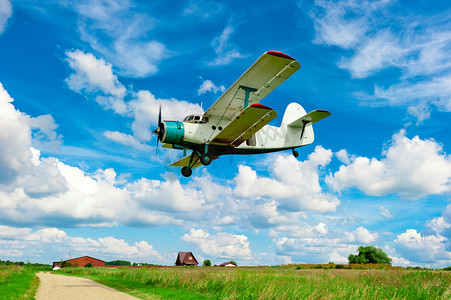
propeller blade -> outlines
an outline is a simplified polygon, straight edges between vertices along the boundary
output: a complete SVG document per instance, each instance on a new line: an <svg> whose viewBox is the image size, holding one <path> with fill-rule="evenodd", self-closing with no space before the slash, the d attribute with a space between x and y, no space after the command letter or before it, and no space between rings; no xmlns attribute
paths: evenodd
<svg viewBox="0 0 451 300"><path fill-rule="evenodd" d="M157 136L156 151L155 156L157 159L158 153L158 149L160 137L161 125L162 125L161 120L161 104L159 108L158 121L158 126L156 130L154 132Z"/></svg>
<svg viewBox="0 0 451 300"><path fill-rule="evenodd" d="M159 109L158 123L158 127L160 127L161 121L161 106L160 104Z"/></svg>

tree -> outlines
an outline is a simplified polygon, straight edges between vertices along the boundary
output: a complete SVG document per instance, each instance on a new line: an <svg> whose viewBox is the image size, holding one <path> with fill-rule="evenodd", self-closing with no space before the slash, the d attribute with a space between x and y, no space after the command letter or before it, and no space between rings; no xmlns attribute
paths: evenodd
<svg viewBox="0 0 451 300"><path fill-rule="evenodd" d="M205 259L207 260L204 260L203 265L204 266L211 266L211 261L209 259Z"/></svg>
<svg viewBox="0 0 451 300"><path fill-rule="evenodd" d="M362 263L364 264L368 263L377 264L384 264L391 265L392 259L388 257L388 255L380 248L372 246L360 246L358 249L358 255L350 254L348 258L349 263L352 264Z"/></svg>
<svg viewBox="0 0 451 300"><path fill-rule="evenodd" d="M131 262L130 261L120 260L113 260L115 261L106 262L105 265L108 266L131 266Z"/></svg>

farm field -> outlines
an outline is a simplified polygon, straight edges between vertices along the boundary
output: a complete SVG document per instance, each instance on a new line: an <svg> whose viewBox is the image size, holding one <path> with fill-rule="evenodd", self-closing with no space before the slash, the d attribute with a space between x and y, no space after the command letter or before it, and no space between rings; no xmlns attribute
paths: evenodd
<svg viewBox="0 0 451 300"><path fill-rule="evenodd" d="M35 294L39 285L39 281L35 274L40 269L36 268L29 268L21 266L0 266L0 299L34 299Z"/></svg>
<svg viewBox="0 0 451 300"><path fill-rule="evenodd" d="M186 299L338 299L451 299L451 272L430 270L408 270L400 268L364 269L329 269L325 268L307 269L297 266L284 266L282 267L245 267L231 268L209 267L144 268L68 268L57 271L64 274L87 277L101 283L143 299L168 299L182 297Z"/></svg>

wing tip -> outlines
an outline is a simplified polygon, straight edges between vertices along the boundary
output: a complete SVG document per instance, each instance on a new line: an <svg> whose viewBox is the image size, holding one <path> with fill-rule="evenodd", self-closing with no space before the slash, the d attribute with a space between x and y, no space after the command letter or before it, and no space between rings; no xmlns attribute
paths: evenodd
<svg viewBox="0 0 451 300"><path fill-rule="evenodd" d="M270 50L272 51L267 51L266 54L272 55L278 57L284 58L292 60L296 60L295 59L288 55L278 51Z"/></svg>

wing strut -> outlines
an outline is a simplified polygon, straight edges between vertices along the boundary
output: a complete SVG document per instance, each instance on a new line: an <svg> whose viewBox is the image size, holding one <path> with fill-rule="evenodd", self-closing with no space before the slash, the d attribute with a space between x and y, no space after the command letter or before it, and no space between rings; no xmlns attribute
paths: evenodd
<svg viewBox="0 0 451 300"><path fill-rule="evenodd" d="M239 87L245 91L244 108L244 109L248 107L249 103L249 97L251 92L255 92L254 93L258 90L257 89L249 87L243 86L241 86Z"/></svg>

